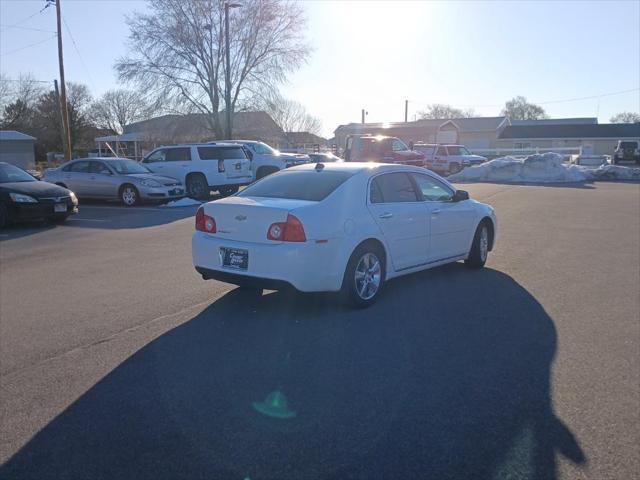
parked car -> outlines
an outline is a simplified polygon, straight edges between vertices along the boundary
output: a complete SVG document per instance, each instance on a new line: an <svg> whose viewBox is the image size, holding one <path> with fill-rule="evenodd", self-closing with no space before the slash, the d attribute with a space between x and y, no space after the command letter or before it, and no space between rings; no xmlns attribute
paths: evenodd
<svg viewBox="0 0 640 480"><path fill-rule="evenodd" d="M639 145L638 141L619 141L614 151L612 159L612 163L616 164L623 161L634 161L640 164L640 152Z"/></svg>
<svg viewBox="0 0 640 480"><path fill-rule="evenodd" d="M25 171L13 165L0 161L0 228L4 227L8 222L16 222L43 219L55 222L63 222L71 215L77 213L78 200L72 191L44 181L40 181Z"/></svg>
<svg viewBox="0 0 640 480"><path fill-rule="evenodd" d="M111 199L117 199L127 206L133 206L142 201L159 201L180 198L184 196L184 188L179 180L155 174L145 166L133 160L121 158L91 158L74 160L54 169L49 169L44 172L44 180L71 189L81 198Z"/></svg>
<svg viewBox="0 0 640 480"><path fill-rule="evenodd" d="M209 198L211 190L217 191L223 196L231 195L237 192L240 186L248 184L252 181L251 164L243 148L236 144L215 142L200 144L189 144L161 147L150 152L141 162L152 171L178 179L186 186L186 193L190 197L202 200Z"/></svg>
<svg viewBox="0 0 640 480"><path fill-rule="evenodd" d="M244 146L247 155L251 162L251 169L253 180L257 180L283 169L309 162L311 158L306 154L284 153L279 151L260 141L244 140L228 140L228 142L233 142Z"/></svg>
<svg viewBox="0 0 640 480"><path fill-rule="evenodd" d="M425 158L422 153L409 149L403 141L395 137L366 135L348 135L346 141L344 156L345 161L350 162L373 161L419 166L423 167Z"/></svg>
<svg viewBox="0 0 640 480"><path fill-rule="evenodd" d="M291 286L302 292L339 291L355 306L363 307L375 302L386 280L462 259L471 268L482 268L496 239L496 218L492 207L470 199L468 193L457 189L445 180L421 167L384 164L334 162L326 164L308 164L281 171L248 187L237 195L205 204L198 209L192 241L193 264L204 279L215 279L255 289L279 289Z"/></svg>
<svg viewBox="0 0 640 480"><path fill-rule="evenodd" d="M310 157L311 162L316 163L337 162L341 162L345 160L329 152L316 152L314 153L308 153L309 159Z"/></svg>
<svg viewBox="0 0 640 480"><path fill-rule="evenodd" d="M487 161L486 157L471 154L465 146L461 145L452 145L430 144L418 143L414 145L414 150L425 154L425 166L429 169L442 174L453 174L460 171L467 166L477 165Z"/></svg>

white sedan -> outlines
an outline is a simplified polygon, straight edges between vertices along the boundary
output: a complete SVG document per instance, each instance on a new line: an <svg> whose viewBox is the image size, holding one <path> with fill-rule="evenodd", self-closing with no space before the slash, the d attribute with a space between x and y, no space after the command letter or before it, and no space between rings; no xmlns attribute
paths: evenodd
<svg viewBox="0 0 640 480"><path fill-rule="evenodd" d="M493 208L469 198L467 192L459 190L436 174L419 167L373 163L320 163L303 165L280 171L251 185L236 195L204 204L198 209L192 242L193 264L204 279L215 279L254 289L279 289L291 286L302 292L339 291L355 306L368 306L377 299L385 282L393 278L463 259L470 268L482 268L495 243L497 223Z"/></svg>

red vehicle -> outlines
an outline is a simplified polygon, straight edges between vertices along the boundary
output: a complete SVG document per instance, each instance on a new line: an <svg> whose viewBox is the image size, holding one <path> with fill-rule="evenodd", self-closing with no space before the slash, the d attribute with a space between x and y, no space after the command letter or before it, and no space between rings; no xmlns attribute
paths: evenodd
<svg viewBox="0 0 640 480"><path fill-rule="evenodd" d="M410 150L404 142L398 138L378 135L349 135L346 140L346 144L344 154L345 161L371 161L383 163L396 163L424 167L425 156L418 152Z"/></svg>

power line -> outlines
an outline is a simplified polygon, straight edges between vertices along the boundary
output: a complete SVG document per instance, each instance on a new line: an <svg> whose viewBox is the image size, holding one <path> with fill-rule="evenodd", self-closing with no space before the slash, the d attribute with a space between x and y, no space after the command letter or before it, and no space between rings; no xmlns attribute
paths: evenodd
<svg viewBox="0 0 640 480"><path fill-rule="evenodd" d="M55 38L56 38L57 34L40 41L9 51L0 53L0 56L3 56L15 53L38 45L46 42Z"/></svg>
<svg viewBox="0 0 640 480"><path fill-rule="evenodd" d="M13 28L26 22L32 18L40 14L46 10L50 5L51 7L51 2L47 1L46 5L43 8L36 12L18 21L13 24L3 26L6 28Z"/></svg>
<svg viewBox="0 0 640 480"><path fill-rule="evenodd" d="M63 16L62 20L67 31L69 35L75 50L86 73L88 77L92 87L94 91L96 90L94 82L90 72L81 54L76 42L66 21Z"/></svg>
<svg viewBox="0 0 640 480"><path fill-rule="evenodd" d="M590 96L569 98L556 100L540 101L536 101L530 102L539 105L543 105L561 103L567 103L569 102L586 100L597 99L604 97L619 95L633 92L640 91L640 88L631 89L605 93ZM465 104L457 104L455 105L445 104L453 107L476 108L490 108L503 107L505 104L485 104L481 105ZM408 100L412 103L420 105L441 104L441 102L431 102L415 100Z"/></svg>
<svg viewBox="0 0 640 480"><path fill-rule="evenodd" d="M3 29L19 29L26 30L43 32L50 33L58 33L54 31L30 27L26 27L15 25L0 25ZM0 32L4 30L0 29Z"/></svg>
<svg viewBox="0 0 640 480"><path fill-rule="evenodd" d="M0 81L5 82L10 82L19 83L25 80L18 79L0 78ZM48 84L52 82L48 80L46 81L44 81L40 80L28 79L29 82L41 83L45 83Z"/></svg>

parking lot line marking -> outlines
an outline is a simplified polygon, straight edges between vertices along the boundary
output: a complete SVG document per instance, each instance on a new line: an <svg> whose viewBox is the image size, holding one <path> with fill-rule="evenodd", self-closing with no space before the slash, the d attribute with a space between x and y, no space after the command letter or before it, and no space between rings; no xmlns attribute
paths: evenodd
<svg viewBox="0 0 640 480"><path fill-rule="evenodd" d="M153 208L129 208L114 206L87 205L80 205L79 208L82 209L92 209L113 210L124 211L128 212L147 211L151 211L155 212L159 211L163 211L165 209Z"/></svg>

